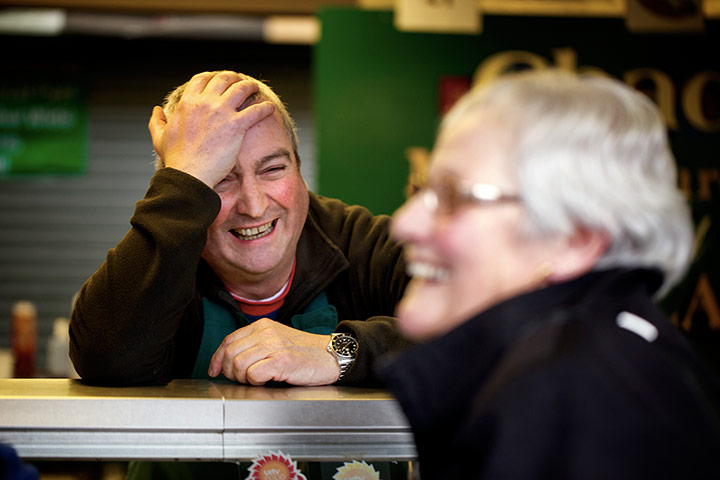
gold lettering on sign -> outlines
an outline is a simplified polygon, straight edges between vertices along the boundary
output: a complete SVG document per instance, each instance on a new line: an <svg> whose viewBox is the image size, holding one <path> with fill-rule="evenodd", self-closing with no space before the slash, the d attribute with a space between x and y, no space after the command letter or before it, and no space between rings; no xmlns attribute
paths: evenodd
<svg viewBox="0 0 720 480"><path fill-rule="evenodd" d="M553 51L555 62L555 66L559 69L571 72L575 72L577 69L577 54L574 49L570 48L562 48L558 49L554 49Z"/></svg>
<svg viewBox="0 0 720 480"><path fill-rule="evenodd" d="M712 224L712 217L709 215L704 215L703 217L696 227L695 237L694 241L693 250L693 258L697 260L700 254L701 249L705 241L706 236L709 231Z"/></svg>
<svg viewBox="0 0 720 480"><path fill-rule="evenodd" d="M674 130L678 130L678 122L675 107L675 91L673 83L669 76L663 72L655 69L647 68L640 68L625 72L623 79L627 84L647 94L657 105L661 111L667 127ZM652 89L643 88L642 82L647 81L653 85Z"/></svg>
<svg viewBox="0 0 720 480"><path fill-rule="evenodd" d="M693 126L699 130L707 132L720 132L720 117L713 119L706 118L703 108L703 94L708 83L714 82L720 84L720 73L707 71L696 74L688 81L683 91L682 98L682 103L685 114L688 120Z"/></svg>
<svg viewBox="0 0 720 480"><path fill-rule="evenodd" d="M504 51L489 56L479 65L474 74L473 83L479 85L492 81L501 75L510 71L520 65L524 65L534 69L543 69L548 68L548 64L547 60L539 55L525 51Z"/></svg>
<svg viewBox="0 0 720 480"><path fill-rule="evenodd" d="M689 168L685 167L679 167L678 170L678 185L680 189L688 199L692 196L692 192L691 175Z"/></svg>
<svg viewBox="0 0 720 480"><path fill-rule="evenodd" d="M713 200L714 192L720 191L720 169L716 168L700 168L693 170L687 167L680 167L678 170L678 186L688 198L703 202L709 202ZM692 179L696 179L695 183Z"/></svg>
<svg viewBox="0 0 720 480"><path fill-rule="evenodd" d="M406 198L410 198L416 192L427 184L427 173L430 161L430 153L426 147L415 147L411 146L404 151L409 163L409 173L405 193Z"/></svg>
<svg viewBox="0 0 720 480"><path fill-rule="evenodd" d="M697 172L698 183L697 198L701 201L708 201L712 200L712 183L718 183L720 179L720 171L716 168L700 168Z"/></svg>
<svg viewBox="0 0 720 480"><path fill-rule="evenodd" d="M687 310L681 323L681 327L688 332L691 329L694 315L698 310L705 311L708 321L708 328L711 330L720 330L720 310L710 282L706 274L701 274L697 285Z"/></svg>
<svg viewBox="0 0 720 480"><path fill-rule="evenodd" d="M610 76L600 68L588 66L582 66L578 67L577 62L577 54L573 48L561 48L559 49L554 49L553 52L555 66L560 69L570 72L575 72L586 75Z"/></svg>
<svg viewBox="0 0 720 480"><path fill-rule="evenodd" d="M677 130L679 126L676 104L676 93L679 89L665 72L648 68L639 68L626 71L622 77L626 83L646 92L660 109L668 128ZM521 69L543 70L550 67L551 63L542 56L531 52L519 50L511 50L496 53L489 56L479 64L473 75L473 85L480 85L494 80L503 74ZM709 119L703 107L704 93L710 83L720 83L720 72L707 71L693 75L682 90L681 102L685 116L692 127L705 132L720 132L720 117ZM585 74L611 76L599 67L578 65L577 52L571 47L553 49L553 61L555 67L563 70ZM647 82L648 87L642 83Z"/></svg>

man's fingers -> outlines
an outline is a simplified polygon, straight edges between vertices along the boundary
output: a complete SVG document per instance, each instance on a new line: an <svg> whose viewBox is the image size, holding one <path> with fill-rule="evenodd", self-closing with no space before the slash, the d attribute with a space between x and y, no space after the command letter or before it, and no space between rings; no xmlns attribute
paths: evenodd
<svg viewBox="0 0 720 480"><path fill-rule="evenodd" d="M232 84L222 93L223 101L228 103L230 105L237 111L241 110L245 107L256 102L253 102L259 89L259 85L257 82L249 80L243 80Z"/></svg>
<svg viewBox="0 0 720 480"><path fill-rule="evenodd" d="M210 362L208 373L209 376L214 377L218 375L225 370L226 358L228 354L228 347L235 341L231 337L236 333L234 332L226 337L213 355Z"/></svg>
<svg viewBox="0 0 720 480"><path fill-rule="evenodd" d="M274 377L278 372L277 366L277 362L271 357L267 358L264 358L250 365L245 372L247 383L258 386L263 385L270 381L275 380L280 381L280 379Z"/></svg>
<svg viewBox="0 0 720 480"><path fill-rule="evenodd" d="M204 94L212 94L220 96L226 92L232 85L241 81L241 78L236 72L224 71L216 74L208 81L203 91Z"/></svg>
<svg viewBox="0 0 720 480"><path fill-rule="evenodd" d="M266 355L266 351L262 352L258 352L259 339L255 336L247 336L249 328L245 327L234 332L226 337L211 359L210 367L208 372L210 376L215 376L222 372L229 378L238 367L244 366L242 375L244 379L244 370L249 365L248 360L255 361Z"/></svg>
<svg viewBox="0 0 720 480"><path fill-rule="evenodd" d="M211 377L217 376L223 369L223 364L226 353L226 349L231 345L240 339L251 335L258 326L263 326L263 318L247 326L238 329L227 335L223 340L211 358L208 373Z"/></svg>
<svg viewBox="0 0 720 480"><path fill-rule="evenodd" d="M199 94L203 92L210 82L217 74L212 72L203 72L193 76L188 82L183 93L183 97L185 94L194 95Z"/></svg>
<svg viewBox="0 0 720 480"><path fill-rule="evenodd" d="M164 129L167 123L167 120L163 109L159 106L155 106L154 108L148 124L148 128L150 132L154 148L157 154L162 157L161 146L161 140Z"/></svg>
<svg viewBox="0 0 720 480"><path fill-rule="evenodd" d="M238 112L246 130L250 128L264 119L272 115L275 111L275 105L269 101L265 101L260 103L254 104L249 106L240 112Z"/></svg>
<svg viewBox="0 0 720 480"><path fill-rule="evenodd" d="M265 346L260 344L254 344L250 346L243 345L238 347L240 350L233 350L234 344L226 350L226 355L222 371L225 376L231 379L233 378L240 383L248 383L247 372L252 365L267 358L273 352Z"/></svg>

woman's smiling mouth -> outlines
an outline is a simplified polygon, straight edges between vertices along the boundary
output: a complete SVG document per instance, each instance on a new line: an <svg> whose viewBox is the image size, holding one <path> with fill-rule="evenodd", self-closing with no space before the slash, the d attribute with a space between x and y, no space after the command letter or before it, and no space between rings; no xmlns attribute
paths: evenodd
<svg viewBox="0 0 720 480"><path fill-rule="evenodd" d="M407 266L407 272L411 277L432 282L443 282L449 280L450 274L448 270L444 268L427 263L421 262L410 262Z"/></svg>
<svg viewBox="0 0 720 480"><path fill-rule="evenodd" d="M268 235L273 231L277 221L277 219L257 227L245 228L231 229L230 231L234 236L240 240L247 241L258 239Z"/></svg>

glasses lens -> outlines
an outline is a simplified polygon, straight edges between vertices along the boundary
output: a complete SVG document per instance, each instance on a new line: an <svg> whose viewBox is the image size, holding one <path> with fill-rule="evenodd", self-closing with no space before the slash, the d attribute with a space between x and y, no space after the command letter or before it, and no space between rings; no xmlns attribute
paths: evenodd
<svg viewBox="0 0 720 480"><path fill-rule="evenodd" d="M454 214L466 205L472 204L479 206L488 205L503 202L519 202L520 198L516 195L504 195L499 188L493 185L480 183L472 184L469 190L464 188L459 180L452 176L446 176L439 181L433 182L422 190L425 207L438 214L449 216Z"/></svg>
<svg viewBox="0 0 720 480"><path fill-rule="evenodd" d="M432 212L436 212L438 208L438 197L435 191L429 188L424 188L417 194L420 198L425 208Z"/></svg>

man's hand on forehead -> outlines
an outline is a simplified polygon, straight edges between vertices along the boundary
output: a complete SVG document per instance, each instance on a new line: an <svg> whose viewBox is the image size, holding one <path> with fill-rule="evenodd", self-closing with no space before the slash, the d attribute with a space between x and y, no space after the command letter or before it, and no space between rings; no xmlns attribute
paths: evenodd
<svg viewBox="0 0 720 480"><path fill-rule="evenodd" d="M276 109L270 101L258 102L254 98L259 88L256 82L242 79L235 72L224 72L214 73L206 72L194 76L188 83L172 115L167 118L161 107L155 107L149 123L149 128L156 152L163 158L165 166L178 169L194 176L212 188L225 177L232 168L246 132L253 126L273 113Z"/></svg>
<svg viewBox="0 0 720 480"><path fill-rule="evenodd" d="M258 88L257 83L249 80L243 80L237 73L226 71L214 73L206 72L193 76L186 86L182 96L178 103L181 105L186 102L199 101L219 101L218 107L231 108L239 112L239 107L247 97L257 92Z"/></svg>

